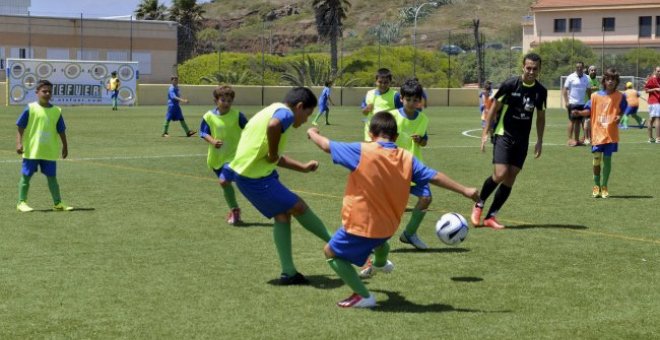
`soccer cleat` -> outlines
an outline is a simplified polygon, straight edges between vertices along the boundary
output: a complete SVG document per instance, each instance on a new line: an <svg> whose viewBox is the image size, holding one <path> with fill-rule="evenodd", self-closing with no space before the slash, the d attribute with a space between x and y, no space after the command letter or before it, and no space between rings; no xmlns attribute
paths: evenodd
<svg viewBox="0 0 660 340"><path fill-rule="evenodd" d="M74 208L65 204L61 202L54 205L53 208L54 211L70 211L74 210Z"/></svg>
<svg viewBox="0 0 660 340"><path fill-rule="evenodd" d="M491 216L493 217L487 218L485 219L483 225L484 227L488 227L494 229L503 229L506 227L505 226L501 224L496 220L495 216Z"/></svg>
<svg viewBox="0 0 660 340"><path fill-rule="evenodd" d="M594 185L592 191L592 197L595 198L599 198L601 195L600 187L598 185Z"/></svg>
<svg viewBox="0 0 660 340"><path fill-rule="evenodd" d="M416 233L409 236L404 232L400 235L400 238L399 238L401 242L413 245L416 249L420 250L424 250L428 249L428 246L418 237Z"/></svg>
<svg viewBox="0 0 660 340"><path fill-rule="evenodd" d="M655 143L656 143L660 144L660 137L659 137L655 139Z"/></svg>
<svg viewBox="0 0 660 340"><path fill-rule="evenodd" d="M584 143L585 145L589 145L591 144L591 140L589 138L585 138Z"/></svg>
<svg viewBox="0 0 660 340"><path fill-rule="evenodd" d="M168 133L164 133L163 132L162 137L169 137L169 134Z"/></svg>
<svg viewBox="0 0 660 340"><path fill-rule="evenodd" d="M600 191L601 197L604 198L608 198L609 196L609 194L607 186L601 186Z"/></svg>
<svg viewBox="0 0 660 340"><path fill-rule="evenodd" d="M301 273L296 273L295 275L291 276L288 275L284 273L282 273L279 280L279 284L282 285L306 285L310 283Z"/></svg>
<svg viewBox="0 0 660 340"><path fill-rule="evenodd" d="M188 137L190 137L196 134L197 132L193 130L191 130L187 132L186 135Z"/></svg>
<svg viewBox="0 0 660 340"><path fill-rule="evenodd" d="M376 307L376 303L375 296L372 294L369 295L369 297L365 298L361 296L356 293L354 293L346 299L337 302L337 306L343 308L371 308Z"/></svg>
<svg viewBox="0 0 660 340"><path fill-rule="evenodd" d="M22 201L17 204L17 211L22 212L30 212L34 211L34 209L27 205L28 204L24 201Z"/></svg>
<svg viewBox="0 0 660 340"><path fill-rule="evenodd" d="M318 123L315 121L313 121L312 124L314 126L318 126Z"/></svg>
<svg viewBox="0 0 660 340"><path fill-rule="evenodd" d="M578 141L571 139L569 139L567 143L568 146L570 147L574 147L578 145Z"/></svg>
<svg viewBox="0 0 660 340"><path fill-rule="evenodd" d="M227 223L231 225L239 224L243 222L242 221L240 215L240 208L235 208L231 209L227 216Z"/></svg>
<svg viewBox="0 0 660 340"><path fill-rule="evenodd" d="M655 143L655 139L653 138L649 138L648 143Z"/></svg>
<svg viewBox="0 0 660 340"><path fill-rule="evenodd" d="M374 276L378 272L382 272L387 274L391 273L394 269L394 264L389 259L384 266L380 267L374 266L371 260L369 259L366 266L361 269L359 273L359 278L370 278Z"/></svg>
<svg viewBox="0 0 660 340"><path fill-rule="evenodd" d="M471 221L474 226L479 226L480 224L483 208L478 206L475 204L472 209L472 212L470 217Z"/></svg>

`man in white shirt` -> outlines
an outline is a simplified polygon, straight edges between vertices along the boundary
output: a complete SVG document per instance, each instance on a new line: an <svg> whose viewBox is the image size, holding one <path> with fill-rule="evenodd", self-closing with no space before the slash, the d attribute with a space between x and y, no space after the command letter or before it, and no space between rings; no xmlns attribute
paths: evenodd
<svg viewBox="0 0 660 340"><path fill-rule="evenodd" d="M568 146L574 146L581 145L580 137L579 139L582 120L583 119L578 112L583 109L586 102L586 94L589 87L589 78L584 73L584 63L580 61L576 63L576 71L568 76L563 84L562 93L563 100L567 109L569 121L568 128Z"/></svg>

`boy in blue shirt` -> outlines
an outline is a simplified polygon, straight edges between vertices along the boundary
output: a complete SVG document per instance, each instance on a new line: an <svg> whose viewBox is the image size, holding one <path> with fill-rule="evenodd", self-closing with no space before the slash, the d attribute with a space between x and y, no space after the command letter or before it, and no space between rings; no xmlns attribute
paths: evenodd
<svg viewBox="0 0 660 340"><path fill-rule="evenodd" d="M60 154L57 139L58 134L62 144L61 155L64 160L68 154L68 145L65 131L66 127L59 107L52 105L50 101L52 94L52 84L47 80L40 80L37 85L36 90L38 101L29 104L18 119L16 123L18 129L16 143L16 151L23 156L22 175L19 184L19 201L16 209L21 212L30 212L34 210L27 203L27 196L32 175L40 168L42 173L47 177L48 187L54 203L53 210L60 211L70 211L74 209L62 202L59 186L56 177L56 161Z"/></svg>
<svg viewBox="0 0 660 340"><path fill-rule="evenodd" d="M208 142L207 163L209 167L214 171L219 180L226 201L230 209L227 218L227 223L233 225L241 223L240 211L232 184L234 180L234 174L228 166L229 162L234 158L241 135L241 133L247 123L247 119L243 113L231 107L235 97L235 93L231 86L218 86L213 92L216 104L216 108L205 113L203 116L200 127L200 137Z"/></svg>
<svg viewBox="0 0 660 340"><path fill-rule="evenodd" d="M301 172L315 171L319 163L314 160L303 163L283 154L291 128L297 128L304 124L312 113L318 101L310 89L298 86L287 93L282 103L273 103L253 116L246 125L237 148L235 157L228 166L236 173L235 182L241 192L263 216L274 219L273 235L282 271L279 281L280 285L289 285L308 284L309 282L296 268L293 261L291 242L291 220L292 216L306 229L324 241L329 241L330 236L323 223L306 204L303 200L281 183L276 168L281 167Z"/></svg>
<svg viewBox="0 0 660 340"><path fill-rule="evenodd" d="M169 137L168 131L169 127L170 121L180 121L181 125L185 132L187 137L194 135L197 132L189 129L187 125L183 116L181 108L179 102L188 103L187 99L180 97L178 85L178 77L172 75L171 80L171 85L168 90L168 106L164 124L162 137Z"/></svg>
<svg viewBox="0 0 660 340"><path fill-rule="evenodd" d="M327 80L324 85L325 85L319 98L319 102L318 107L319 107L319 111L313 121L312 125L316 126L318 125L317 121L321 115L325 115L326 125L330 125L329 120L329 114L330 110L328 104L329 101L333 105L335 105L331 98L331 88L333 84L332 80Z"/></svg>

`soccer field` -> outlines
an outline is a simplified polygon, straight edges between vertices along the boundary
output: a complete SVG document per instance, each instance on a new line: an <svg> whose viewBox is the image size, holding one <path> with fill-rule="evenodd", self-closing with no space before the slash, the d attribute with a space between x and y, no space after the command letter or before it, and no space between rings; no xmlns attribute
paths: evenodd
<svg viewBox="0 0 660 340"><path fill-rule="evenodd" d="M377 275L367 281L380 306L372 310L340 310L334 303L351 293L325 262L320 241L293 221L293 249L296 265L313 283L309 286L278 287L279 264L273 242L271 221L264 218L238 193L246 226L232 227L224 222L228 210L215 176L206 166L207 144L196 136L187 139L177 122L171 123L169 139L160 137L165 107L146 107L111 109L107 107L63 107L69 142L69 159L58 162L58 177L64 202L77 208L71 212L53 212L45 178L39 173L31 181L29 204L38 211L21 214L15 210L21 158L15 152L16 120L23 107L0 107L1 141L0 163L2 200L0 206L0 338L177 338L411 339L648 339L660 337L660 236L658 185L660 145L646 143L646 130L621 130L622 142L613 159L609 199L591 199L591 156L587 147L567 148L565 111L551 110L548 114L543 156L536 160L532 148L510 198L497 217L509 227L501 231L471 228L466 242L452 248L443 244L434 235L435 220L446 211L469 215L471 203L459 195L433 187L434 200L418 234L432 249L420 252L392 238L390 259L397 265L393 273ZM428 108L430 120L429 144L424 153L426 163L465 184L479 188L492 170L490 144L485 155L479 151L479 116L476 108ZM341 200L348 171L334 164L305 137L309 122L291 134L285 154L299 160L320 160L318 172L305 174L280 169L281 181L300 195L332 231L339 227ZM363 127L358 109L331 107L330 126L321 126L322 133L337 141L356 141L362 137ZM196 129L207 106L182 106L189 126ZM238 107L250 117L260 108Z"/></svg>

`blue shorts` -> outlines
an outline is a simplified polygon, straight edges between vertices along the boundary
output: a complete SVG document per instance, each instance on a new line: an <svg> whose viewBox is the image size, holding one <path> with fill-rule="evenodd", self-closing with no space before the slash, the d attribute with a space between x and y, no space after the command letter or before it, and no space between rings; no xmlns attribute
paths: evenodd
<svg viewBox="0 0 660 340"><path fill-rule="evenodd" d="M184 120L184 119L181 108L179 105L168 105L168 107L166 115L166 120L171 121L180 121Z"/></svg>
<svg viewBox="0 0 660 340"><path fill-rule="evenodd" d="M638 110L639 107L627 106L624 113L626 115L632 115L637 114Z"/></svg>
<svg viewBox="0 0 660 340"><path fill-rule="evenodd" d="M592 147L592 153L599 152L601 152L606 156L610 157L613 153L618 151L618 143L606 143L608 144L594 145Z"/></svg>
<svg viewBox="0 0 660 340"><path fill-rule="evenodd" d="M335 253L336 257L346 260L357 266L362 266L365 264L373 249L377 248L386 242L390 238L369 238L348 234L342 225L334 234L328 244L331 250Z"/></svg>
<svg viewBox="0 0 660 340"><path fill-rule="evenodd" d="M289 211L300 199L296 194L292 192L281 183L277 171L273 171L270 175L261 178L255 179L245 177L235 174L235 182L243 196L247 198L258 211L267 218L271 218L279 214Z"/></svg>
<svg viewBox="0 0 660 340"><path fill-rule="evenodd" d="M319 109L318 107L319 113L324 114L324 113L326 114L330 112L328 111L330 111L328 106L326 105L319 105Z"/></svg>
<svg viewBox="0 0 660 340"><path fill-rule="evenodd" d="M230 163L225 163L218 169L213 169L214 172L220 180L231 182L235 181L236 173L227 165Z"/></svg>
<svg viewBox="0 0 660 340"><path fill-rule="evenodd" d="M51 177L56 177L56 161L37 159L23 159L22 166L22 174L26 176L31 176L37 171L38 167L40 168L42 173L46 176Z"/></svg>
<svg viewBox="0 0 660 340"><path fill-rule="evenodd" d="M119 97L118 96L119 91L117 90L113 90L111 96L112 99Z"/></svg>
<svg viewBox="0 0 660 340"><path fill-rule="evenodd" d="M428 183L424 185L417 185L411 186L410 190L410 194L415 196L418 197L430 197L432 196L430 188L430 186Z"/></svg>

